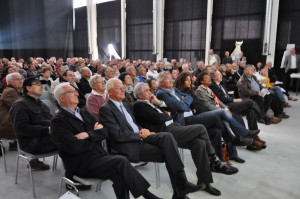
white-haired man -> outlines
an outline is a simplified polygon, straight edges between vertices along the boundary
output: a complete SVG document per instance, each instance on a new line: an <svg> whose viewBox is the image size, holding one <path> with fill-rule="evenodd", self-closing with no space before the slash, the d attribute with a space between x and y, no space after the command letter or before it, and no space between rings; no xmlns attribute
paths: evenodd
<svg viewBox="0 0 300 199"><path fill-rule="evenodd" d="M174 192L173 199L182 198L182 197L186 198L186 194L196 191L202 187L196 186L189 182L187 180L184 170L184 166L180 158L177 144L172 134L164 132L159 133L151 132L147 129L141 128L136 122L128 105L121 102L125 97L125 90L123 84L119 79L114 78L107 81L106 88L109 95L109 100L104 105L100 107L99 114L99 120L106 128L107 126L110 139L109 140L112 153L124 155L132 162L144 161L149 162L165 162Z"/></svg>
<svg viewBox="0 0 300 199"><path fill-rule="evenodd" d="M107 138L107 129L97 122L97 121L88 111L78 109L77 104L79 103L77 91L68 83L62 83L55 89L54 94L61 107L59 111L51 121L51 135L55 144L56 144L66 169L66 177L73 179L72 178L75 174L82 177L93 177L103 179L109 179L113 182L113 186L117 199L129 199L129 189L135 198L139 197L142 195L147 199L157 199L157 197L147 190L151 185L131 166L129 161L122 156L114 155L116 156L108 155L99 142Z"/></svg>

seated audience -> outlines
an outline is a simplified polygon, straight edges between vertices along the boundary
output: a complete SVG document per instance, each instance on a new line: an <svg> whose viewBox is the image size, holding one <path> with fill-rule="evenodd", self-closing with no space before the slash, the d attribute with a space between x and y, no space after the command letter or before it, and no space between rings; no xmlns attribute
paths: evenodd
<svg viewBox="0 0 300 199"><path fill-rule="evenodd" d="M95 75L90 78L89 83L92 88L91 94L89 96L86 103L86 106L89 112L93 114L94 117L98 120L99 120L99 109L108 99L108 95L106 92L105 84L103 78L99 75Z"/></svg>
<svg viewBox="0 0 300 199"><path fill-rule="evenodd" d="M126 71L130 76L132 80L132 83L133 89L135 85L139 82L139 78L136 76L137 72L134 66L129 64L129 65L126 69Z"/></svg>
<svg viewBox="0 0 300 199"><path fill-rule="evenodd" d="M157 84L156 80L153 78L151 78L146 81L146 82L148 85L150 89L150 92L154 94L155 94L158 87Z"/></svg>
<svg viewBox="0 0 300 199"><path fill-rule="evenodd" d="M43 89L43 84L47 83L43 80L39 80L32 77L27 79L23 83L23 90L24 96L14 103L11 108L9 114L21 149L26 152L34 154L40 154L50 152L56 150L56 147L52 141L50 135L50 121L52 116L48 107L38 98L42 95ZM32 159L30 163L31 168L35 170L48 170L50 167L37 159Z"/></svg>
<svg viewBox="0 0 300 199"><path fill-rule="evenodd" d="M105 73L104 79L105 83L110 79L115 77L115 70L113 69L109 66L107 66L104 70L104 75Z"/></svg>
<svg viewBox="0 0 300 199"><path fill-rule="evenodd" d="M80 80L78 84L77 82L77 85L79 89L82 93L84 95L88 93L91 93L92 88L91 88L89 84L89 80L91 76L91 72L89 68L87 67L85 67L80 70L81 75L81 79Z"/></svg>
<svg viewBox="0 0 300 199"><path fill-rule="evenodd" d="M2 78L2 82L5 88L7 85L6 77L9 73L10 74L14 72L16 72L13 68L12 66L6 66L4 69L4 77Z"/></svg>
<svg viewBox="0 0 300 199"><path fill-rule="evenodd" d="M54 94L61 107L59 111L51 121L51 135L58 148L61 159L62 158L66 171L66 177L72 179L74 174L83 177L92 177L102 179L109 179L113 182L113 186L117 199L129 199L129 190L135 198L142 196L147 199L157 199L157 197L147 190L151 185L131 166L129 161L122 156L114 155L108 155L102 146L100 142L106 138L107 138L107 129L97 122L97 120L88 112L77 107L78 102L78 94L73 87L66 83L62 83L56 87Z"/></svg>
<svg viewBox="0 0 300 199"><path fill-rule="evenodd" d="M41 72L41 75L39 79L42 80L44 80L48 83L44 84L43 85L43 91L51 91L51 85L53 81L51 77L49 76L51 76L51 72L49 68L43 68Z"/></svg>
<svg viewBox="0 0 300 199"><path fill-rule="evenodd" d="M134 88L132 84L132 80L129 74L125 72L123 73L121 73L120 77L119 75L119 79L122 81L125 91L125 99L124 97L123 102L127 103L129 106L131 110L132 110L135 100L133 93L133 90Z"/></svg>
<svg viewBox="0 0 300 199"><path fill-rule="evenodd" d="M228 63L232 64L233 62L231 57L229 53L229 51L225 51L225 55L222 59L222 64L226 65Z"/></svg>
<svg viewBox="0 0 300 199"><path fill-rule="evenodd" d="M147 74L146 73L147 79L152 78L157 79L158 75L158 72L154 69L154 65L151 63L149 66Z"/></svg>
<svg viewBox="0 0 300 199"><path fill-rule="evenodd" d="M194 72L194 74L193 72L194 77L198 77L196 76L203 71L205 67L205 65L203 61L198 61L197 64L197 68Z"/></svg>
<svg viewBox="0 0 300 199"><path fill-rule="evenodd" d="M61 83L60 82L64 81L63 80L63 75L66 70L68 70L69 67L66 65L59 67L58 72L59 77L57 79L51 83L51 92L53 95L54 97L54 91L57 85Z"/></svg>
<svg viewBox="0 0 300 199"><path fill-rule="evenodd" d="M13 103L23 96L22 95L23 78L19 73L15 72L11 73L6 76L7 86L4 90L0 98L0 139L4 139L15 140L16 138L15 132L12 125L11 121L9 117L9 111ZM16 141L11 141L9 144L9 150L17 150L17 145Z"/></svg>
<svg viewBox="0 0 300 199"><path fill-rule="evenodd" d="M137 70L138 70L138 74L140 74L138 76L139 82L145 82L147 78L146 74L146 70L143 66L139 66Z"/></svg>
<svg viewBox="0 0 300 199"><path fill-rule="evenodd" d="M129 107L121 101L125 98L125 90L121 81L115 78L113 78L107 82L106 89L109 95L109 100L104 105L100 107L99 114L100 122L108 129L109 137L109 141L111 148L111 152L114 154L120 154L125 156L132 162L144 161L149 162L165 162L168 173L171 180L174 193L173 198L185 198L186 194L199 190L202 187L193 185L192 183L188 182L184 170L184 166L180 158L177 144L172 134L165 132L157 133L151 132L147 129L142 129L136 122Z"/></svg>
<svg viewBox="0 0 300 199"><path fill-rule="evenodd" d="M257 103L260 108L261 112L260 118L264 121L266 125L279 123L283 119L279 118L269 118L266 114L266 113L270 106L274 112L275 115L279 115L281 109L277 107L276 101L273 102L273 106L271 106L272 100L273 99L272 95L268 95L262 96L262 92L261 91L262 87L255 76L254 77L252 67L251 65L247 65L244 70L244 73L240 78L237 84L240 98L245 99L249 99L249 98L253 100Z"/></svg>

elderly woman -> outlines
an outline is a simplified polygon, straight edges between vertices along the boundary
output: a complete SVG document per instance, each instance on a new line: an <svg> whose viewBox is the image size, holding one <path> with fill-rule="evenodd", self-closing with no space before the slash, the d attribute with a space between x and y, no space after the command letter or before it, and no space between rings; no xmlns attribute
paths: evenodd
<svg viewBox="0 0 300 199"><path fill-rule="evenodd" d="M155 94L156 91L158 87L157 84L156 80L153 78L149 78L151 79L146 80L146 82L148 85L150 89L150 92L154 94Z"/></svg>
<svg viewBox="0 0 300 199"><path fill-rule="evenodd" d="M134 89L133 87L132 80L131 76L126 72L124 72L120 74L119 78L122 82L124 86L125 92L125 97L123 101L124 102L128 104L132 111L135 100L133 93L133 89Z"/></svg>
<svg viewBox="0 0 300 199"><path fill-rule="evenodd" d="M6 77L7 75L12 73L15 72L14 68L12 66L8 66L4 68L4 74L5 76L2 80L2 82L5 87L7 87Z"/></svg>

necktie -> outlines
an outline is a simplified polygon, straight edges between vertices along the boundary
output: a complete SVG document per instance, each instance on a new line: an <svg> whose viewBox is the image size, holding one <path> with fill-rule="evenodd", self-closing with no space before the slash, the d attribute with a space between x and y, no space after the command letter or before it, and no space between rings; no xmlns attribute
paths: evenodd
<svg viewBox="0 0 300 199"><path fill-rule="evenodd" d="M79 119L82 121L83 121L83 119L80 114L79 112L79 108L76 108L75 111L74 115Z"/></svg>
<svg viewBox="0 0 300 199"><path fill-rule="evenodd" d="M134 132L135 133L139 133L139 129L138 127L134 122L130 114L128 113L123 105L124 104L120 104L120 110L121 112L125 117L127 121L132 128Z"/></svg>
<svg viewBox="0 0 300 199"><path fill-rule="evenodd" d="M221 83L219 86L222 91L224 94L226 98L230 98L230 97L226 92L222 86Z"/></svg>

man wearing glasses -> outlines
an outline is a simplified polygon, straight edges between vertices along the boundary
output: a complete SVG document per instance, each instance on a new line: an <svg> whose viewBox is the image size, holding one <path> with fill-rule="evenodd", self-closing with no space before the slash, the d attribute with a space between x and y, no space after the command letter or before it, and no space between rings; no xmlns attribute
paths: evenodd
<svg viewBox="0 0 300 199"><path fill-rule="evenodd" d="M50 120L52 117L49 109L39 98L43 92L43 84L47 83L45 80L40 80L32 77L27 79L23 82L23 97L14 103L11 108L9 114L15 131L17 136L20 148L24 151L33 154L40 154L45 153L56 150L56 147L52 141L50 135ZM37 159L35 159L30 161L31 168L35 170L48 170L50 167Z"/></svg>
<svg viewBox="0 0 300 199"><path fill-rule="evenodd" d="M11 121L9 117L9 112L10 108L15 101L16 101L23 96L22 95L23 77L17 72L13 72L15 73L8 74L6 77L6 81L8 86L5 88L1 96L0 101L0 138L3 139L15 140L16 138L14 130L12 126ZM9 150L16 150L17 148L16 141L14 141L9 143ZM1 152L0 150L0 155L2 155Z"/></svg>

